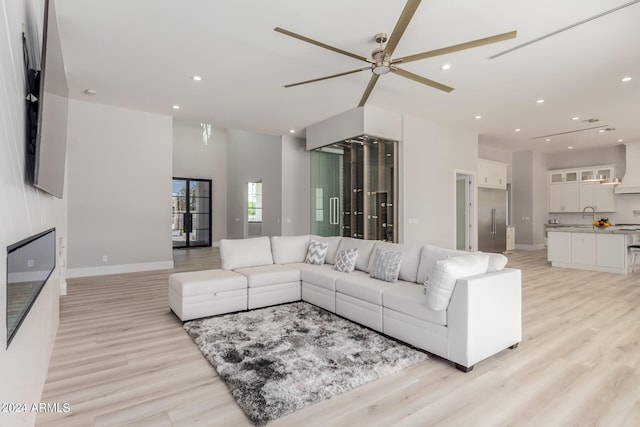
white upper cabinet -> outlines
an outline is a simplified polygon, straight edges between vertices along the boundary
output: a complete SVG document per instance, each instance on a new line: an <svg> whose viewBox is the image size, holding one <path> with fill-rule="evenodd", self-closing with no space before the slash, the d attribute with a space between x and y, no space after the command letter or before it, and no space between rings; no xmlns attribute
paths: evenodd
<svg viewBox="0 0 640 427"><path fill-rule="evenodd" d="M615 177L615 166L611 165L586 167L578 169L552 170L548 171L548 211L553 213L564 212L580 212L587 206L591 206L598 212L615 212L614 187L610 185L602 185L597 181L588 181L595 178L606 179Z"/></svg>
<svg viewBox="0 0 640 427"><path fill-rule="evenodd" d="M491 188L506 189L507 179L507 164L490 160L478 159L478 187L486 187Z"/></svg>

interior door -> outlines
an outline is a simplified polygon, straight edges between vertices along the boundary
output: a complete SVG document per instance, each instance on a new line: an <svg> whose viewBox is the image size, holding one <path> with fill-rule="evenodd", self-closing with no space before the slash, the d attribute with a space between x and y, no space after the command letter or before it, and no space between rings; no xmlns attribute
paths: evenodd
<svg viewBox="0 0 640 427"><path fill-rule="evenodd" d="M172 234L173 248L204 247L211 246L211 220L212 180L185 178L174 178L172 192Z"/></svg>
<svg viewBox="0 0 640 427"><path fill-rule="evenodd" d="M316 235L323 236L341 236L342 198L342 153L319 152L312 152L311 161L312 174L311 175L312 194L311 207L311 232Z"/></svg>

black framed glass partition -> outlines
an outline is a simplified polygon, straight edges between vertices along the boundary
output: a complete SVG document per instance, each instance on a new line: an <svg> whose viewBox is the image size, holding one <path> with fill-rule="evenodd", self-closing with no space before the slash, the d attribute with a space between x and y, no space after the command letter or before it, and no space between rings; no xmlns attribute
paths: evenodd
<svg viewBox="0 0 640 427"><path fill-rule="evenodd" d="M172 187L172 234L173 248L204 247L211 246L212 226L212 181L206 179L184 178L174 177Z"/></svg>

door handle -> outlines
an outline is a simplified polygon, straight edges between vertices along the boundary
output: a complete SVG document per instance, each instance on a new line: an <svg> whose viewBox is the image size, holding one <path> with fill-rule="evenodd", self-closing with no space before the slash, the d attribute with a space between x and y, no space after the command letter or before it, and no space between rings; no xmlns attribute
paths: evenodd
<svg viewBox="0 0 640 427"><path fill-rule="evenodd" d="M491 209L491 213L492 229L491 234L496 234L496 209L495 207Z"/></svg>
<svg viewBox="0 0 640 427"><path fill-rule="evenodd" d="M335 225L339 224L339 198L337 197L333 197L329 199L329 222L331 225Z"/></svg>

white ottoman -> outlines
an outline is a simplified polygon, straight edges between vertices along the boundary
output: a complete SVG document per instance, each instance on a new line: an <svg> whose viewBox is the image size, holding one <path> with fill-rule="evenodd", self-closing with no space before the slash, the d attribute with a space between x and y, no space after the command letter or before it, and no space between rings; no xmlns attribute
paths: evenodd
<svg viewBox="0 0 640 427"><path fill-rule="evenodd" d="M246 276L225 270L216 269L170 274L169 279L169 286L168 295L169 305L173 312L183 321L237 311L247 310L247 301L248 297Z"/></svg>

